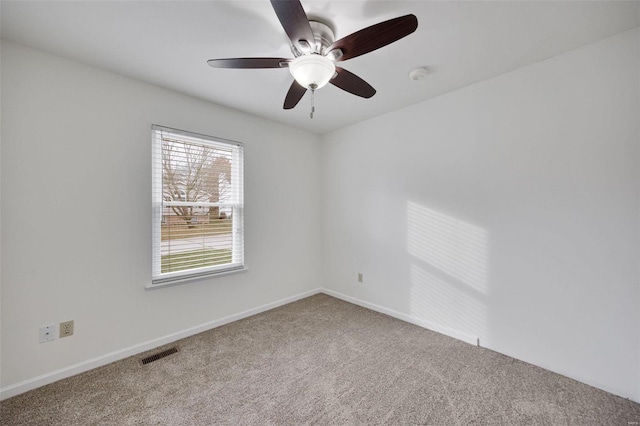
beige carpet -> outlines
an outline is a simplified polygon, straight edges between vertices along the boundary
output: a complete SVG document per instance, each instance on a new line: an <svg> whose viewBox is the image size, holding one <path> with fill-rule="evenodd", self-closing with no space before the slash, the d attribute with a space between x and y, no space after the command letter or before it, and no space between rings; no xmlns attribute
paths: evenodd
<svg viewBox="0 0 640 426"><path fill-rule="evenodd" d="M485 349L479 348L324 295L318 295L177 342L180 352L144 366L138 362L146 354L129 358L3 401L0 407L1 425L145 425L278 424L285 425L308 424L427 424L434 425L481 424L516 425L526 424L627 425L640 423L640 405L575 381Z"/></svg>

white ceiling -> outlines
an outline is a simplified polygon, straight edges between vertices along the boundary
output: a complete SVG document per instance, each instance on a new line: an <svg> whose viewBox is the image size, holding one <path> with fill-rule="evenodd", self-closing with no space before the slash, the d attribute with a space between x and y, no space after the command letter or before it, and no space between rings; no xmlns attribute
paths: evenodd
<svg viewBox="0 0 640 426"><path fill-rule="evenodd" d="M310 101L308 92L294 110L283 111L282 104L292 79L287 69L232 70L210 68L207 59L231 57L292 57L286 36L268 1L1 1L1 34L2 38L165 87L222 105L316 133L325 133L530 64L640 25L640 2L604 1L499 1L377 1L369 0L325 1L301 0L308 16L329 23L335 30L337 39L378 22L410 13L418 17L419 25L416 32L395 43L360 57L343 62L341 66L363 78L378 90L372 99L361 99L330 85L316 92L316 113L313 120L309 119ZM431 71L425 80L413 81L408 78L409 70L424 65Z"/></svg>

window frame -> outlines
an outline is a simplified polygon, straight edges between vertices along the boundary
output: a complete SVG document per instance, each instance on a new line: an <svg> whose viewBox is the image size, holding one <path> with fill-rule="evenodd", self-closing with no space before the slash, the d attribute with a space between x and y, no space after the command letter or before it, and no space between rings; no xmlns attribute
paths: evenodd
<svg viewBox="0 0 640 426"><path fill-rule="evenodd" d="M146 288L156 288L204 278L220 276L246 271L244 256L244 144L240 142L154 124L151 126L152 134L152 272L151 282ZM214 148L230 149L232 158L231 162L232 166L237 168L234 178L238 181L231 184L238 189L233 195L231 203L211 202L185 202L185 205L196 207L223 207L232 209L231 222L231 262L220 265L215 265L162 273L162 240L161 234L165 207L182 204L178 201L165 201L163 195L163 168L162 164L163 152L163 131L177 139L184 138L184 142L208 145Z"/></svg>

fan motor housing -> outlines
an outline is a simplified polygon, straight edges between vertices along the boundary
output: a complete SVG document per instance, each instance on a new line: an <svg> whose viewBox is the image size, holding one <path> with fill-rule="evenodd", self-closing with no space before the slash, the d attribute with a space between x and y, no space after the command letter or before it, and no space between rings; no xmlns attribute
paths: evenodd
<svg viewBox="0 0 640 426"><path fill-rule="evenodd" d="M311 48L312 53L325 54L325 49L331 45L335 41L335 37L334 32L328 25L322 22L314 20L310 20L309 23L311 27L314 37L313 44ZM296 52L292 47L293 52L295 56L299 56Z"/></svg>

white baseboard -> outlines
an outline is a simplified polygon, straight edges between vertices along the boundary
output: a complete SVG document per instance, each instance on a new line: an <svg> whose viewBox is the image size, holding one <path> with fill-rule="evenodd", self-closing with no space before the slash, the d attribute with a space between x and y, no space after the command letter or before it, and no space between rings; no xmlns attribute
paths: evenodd
<svg viewBox="0 0 640 426"><path fill-rule="evenodd" d="M368 302L328 289L322 287L321 292L326 294L351 303L360 306L388 315L401 320L456 339L473 345L477 345L477 336L473 336L447 327L406 314Z"/></svg>
<svg viewBox="0 0 640 426"><path fill-rule="evenodd" d="M254 315L322 292L319 288L273 302L216 320L196 326L174 333L113 352L26 380L0 389L0 401L5 399L83 372L144 352L169 343Z"/></svg>

